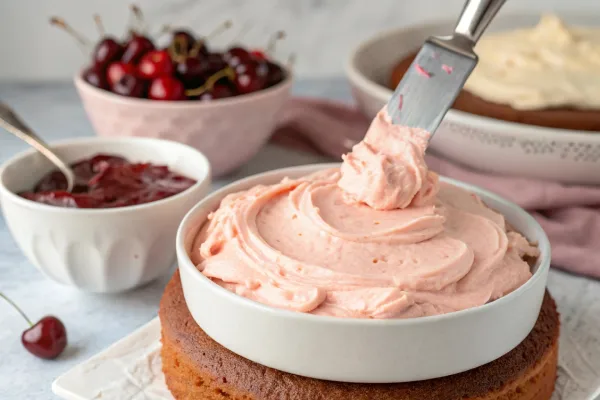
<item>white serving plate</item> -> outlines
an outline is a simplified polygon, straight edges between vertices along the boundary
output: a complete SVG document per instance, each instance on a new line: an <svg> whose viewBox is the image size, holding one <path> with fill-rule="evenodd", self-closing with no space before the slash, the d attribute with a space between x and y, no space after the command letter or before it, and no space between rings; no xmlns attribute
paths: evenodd
<svg viewBox="0 0 600 400"><path fill-rule="evenodd" d="M592 132L547 128L503 121L479 116L451 109L447 114L431 143L431 147L435 152L455 161L477 169L501 174L523 176L569 183L600 184L600 132ZM370 118L374 117L391 96L392 92L387 86L392 69L400 59L420 48L424 40L431 35L447 34L453 30L454 21L440 21L384 32L360 44L352 53L346 64L346 73L359 108ZM539 19L539 14L523 15L506 15L501 12L490 26L489 31L507 30L535 25ZM594 15L574 15L561 15L569 24L598 26L598 20Z"/></svg>
<svg viewBox="0 0 600 400"><path fill-rule="evenodd" d="M81 364L76 366L56 379L52 385L53 392L59 397L69 400L89 400L93 399L112 400L174 400L166 386L161 368L160 351L160 322L158 317Z"/></svg>
<svg viewBox="0 0 600 400"><path fill-rule="evenodd" d="M208 213L215 210L225 195L261 184L273 184L285 177L296 178L327 168L336 167L340 164L320 164L276 170L244 179L228 186L206 197L187 214L178 230L176 247L184 295L191 314L200 327L217 342L237 354L258 363L283 371L309 377L336 381L378 383L414 381L450 375L477 367L500 357L515 347L528 335L537 319L544 294L550 261L550 244L541 227L526 211L496 195L473 186L442 178L477 194L492 208L505 215L507 221L531 241L538 243L541 253L532 278L518 289L506 296L483 306L443 315L410 319L379 320L350 319L320 316L276 309L239 296L219 286L199 272L190 259L189 254L195 233L206 220Z"/></svg>
<svg viewBox="0 0 600 400"><path fill-rule="evenodd" d="M145 325L86 361L74 367L53 382L52 389L56 395L65 400L174 400L166 385L161 369L160 350L160 320L156 318ZM580 357L559 357L559 364L556 390L551 400L600 400L600 388L596 387L593 379L585 379L585 374L577 374L586 362ZM560 354L578 354L570 341L561 341ZM575 371L576 375L565 371ZM566 336L564 331L560 337Z"/></svg>

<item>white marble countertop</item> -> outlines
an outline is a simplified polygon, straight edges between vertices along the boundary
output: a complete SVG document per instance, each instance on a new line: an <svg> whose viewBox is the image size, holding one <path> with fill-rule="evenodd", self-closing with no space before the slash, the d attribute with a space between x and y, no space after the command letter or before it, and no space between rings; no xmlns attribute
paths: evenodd
<svg viewBox="0 0 600 400"><path fill-rule="evenodd" d="M58 359L51 361L40 360L27 353L20 344L21 331L27 327L23 319L6 304L0 304L0 399L53 399L51 383L56 377L134 330L156 316L159 300L168 276L137 290L117 295L95 295L83 293L69 287L62 286L47 279L30 264L21 253L7 230L4 220L0 216L0 290L10 296L34 320L48 314L55 314L63 320L68 330L69 346ZM552 270L549 280L550 289L558 303L562 318L561 346L567 344L582 354L562 353L561 357L583 357L584 371L568 371L569 375L593 374L600 377L600 282ZM48 141L76 136L93 135L92 130L74 90L70 84L20 84L0 83L0 100L9 103ZM325 159L268 145L250 162L236 174L215 182L214 188L247 175L281 167L319 162ZM319 96L349 101L349 91L342 79L299 81L294 88L296 94ZM27 146L4 132L0 132L0 162Z"/></svg>

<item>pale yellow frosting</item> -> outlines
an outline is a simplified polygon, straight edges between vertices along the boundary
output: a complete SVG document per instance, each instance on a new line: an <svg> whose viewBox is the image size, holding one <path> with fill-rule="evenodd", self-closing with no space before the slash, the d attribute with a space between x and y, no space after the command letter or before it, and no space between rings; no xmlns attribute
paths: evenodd
<svg viewBox="0 0 600 400"><path fill-rule="evenodd" d="M476 52L479 56L480 60L465 86L468 91L488 101L509 105L515 109L530 110L560 107L570 107L582 109L600 109L600 28L569 27L555 15L543 15L536 27L485 35L476 46Z"/></svg>

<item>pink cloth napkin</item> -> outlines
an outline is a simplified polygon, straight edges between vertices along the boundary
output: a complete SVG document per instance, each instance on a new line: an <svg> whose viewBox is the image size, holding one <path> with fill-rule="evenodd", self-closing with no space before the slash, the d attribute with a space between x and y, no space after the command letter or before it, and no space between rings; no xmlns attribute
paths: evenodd
<svg viewBox="0 0 600 400"><path fill-rule="evenodd" d="M479 172L431 155L427 155L427 162L431 170L443 175L480 186L496 193L518 204L530 212L539 222L550 238L552 248L553 266L575 273L600 278L600 187L567 185L558 183L525 178L500 176ZM362 139L370 123L355 107L322 100L303 98L294 98L285 108L280 123L272 140L277 143L299 149L316 152L338 158L356 142Z"/></svg>

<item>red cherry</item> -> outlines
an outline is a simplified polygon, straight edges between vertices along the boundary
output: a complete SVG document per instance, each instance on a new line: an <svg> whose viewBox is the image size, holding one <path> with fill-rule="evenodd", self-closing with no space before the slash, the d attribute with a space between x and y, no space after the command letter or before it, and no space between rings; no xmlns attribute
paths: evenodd
<svg viewBox="0 0 600 400"><path fill-rule="evenodd" d="M223 54L219 53L210 53L205 56L205 58L209 65L209 69L211 74L212 74L223 69L227 67L227 63L224 59L224 58Z"/></svg>
<svg viewBox="0 0 600 400"><path fill-rule="evenodd" d="M254 50L250 52L250 55L256 59L261 60L266 60L267 58L266 54L263 51L259 50Z"/></svg>
<svg viewBox="0 0 600 400"><path fill-rule="evenodd" d="M117 61L123 54L124 49L114 38L108 37L104 37L95 47L93 53L93 60L94 64L100 67L105 67L112 62Z"/></svg>
<svg viewBox="0 0 600 400"><path fill-rule="evenodd" d="M268 61L267 60L268 71L266 81L266 87L270 87L275 85L279 83L285 79L285 73L283 69L278 64Z"/></svg>
<svg viewBox="0 0 600 400"><path fill-rule="evenodd" d="M193 34L186 30L178 30L173 33L173 40L172 38L173 43L178 43L179 49L178 49L182 54L187 54L194 44L196 40Z"/></svg>
<svg viewBox="0 0 600 400"><path fill-rule="evenodd" d="M201 59L194 57L187 57L186 59L178 63L176 67L176 75L183 83L186 88L194 88L201 85L210 74L209 63L206 59Z"/></svg>
<svg viewBox="0 0 600 400"><path fill-rule="evenodd" d="M174 70L172 61L168 52L164 50L154 50L145 54L141 59L138 66L138 75L147 79L152 79L166 75L171 75Z"/></svg>
<svg viewBox="0 0 600 400"><path fill-rule="evenodd" d="M0 293L0 296L5 300L26 320L30 327L24 331L21 336L21 341L26 350L38 357L46 359L53 359L63 352L67 344L67 334L65 326L57 317L51 316L45 316L34 325L26 315L15 303L2 293Z"/></svg>
<svg viewBox="0 0 600 400"><path fill-rule="evenodd" d="M238 65L235 70L236 76L234 81L237 91L241 94L245 94L257 91L263 89L265 86L267 81L268 67L265 62L261 62L254 60Z"/></svg>
<svg viewBox="0 0 600 400"><path fill-rule="evenodd" d="M84 70L82 74L82 78L88 83L93 86L103 89L107 90L109 89L109 85L105 76L102 70L97 67L93 66Z"/></svg>
<svg viewBox="0 0 600 400"><path fill-rule="evenodd" d="M162 76L153 80L150 86L149 93L149 98L155 100L164 100L169 101L182 100L186 99L184 85L178 80L170 76Z"/></svg>
<svg viewBox="0 0 600 400"><path fill-rule="evenodd" d="M129 97L133 97L140 98L145 97L147 90L147 82L142 79L130 74L125 74L115 84L112 88L112 91L117 94Z"/></svg>
<svg viewBox="0 0 600 400"><path fill-rule="evenodd" d="M213 86L213 88L208 90L199 96L198 99L201 101L210 101L225 98L232 97L236 95L234 88L227 84L218 83Z"/></svg>
<svg viewBox="0 0 600 400"><path fill-rule="evenodd" d="M46 359L51 359L55 358L63 352L67 344L67 335L65 326L59 319L53 316L46 316L28 329L23 332L21 337L21 341L24 347L32 354L38 357Z"/></svg>
<svg viewBox="0 0 600 400"><path fill-rule="evenodd" d="M227 62L229 66L234 67L234 68L240 64L252 59L252 57L248 51L240 47L233 47L226 51L223 55L223 59Z"/></svg>
<svg viewBox="0 0 600 400"><path fill-rule="evenodd" d="M107 69L106 75L108 83L112 88L125 74L135 75L136 69L134 65L130 64L126 64L122 62L117 61L110 64Z"/></svg>
<svg viewBox="0 0 600 400"><path fill-rule="evenodd" d="M126 63L137 63L146 53L155 49L154 45L151 40L144 36L134 35L129 41L126 46L123 54L120 60Z"/></svg>

